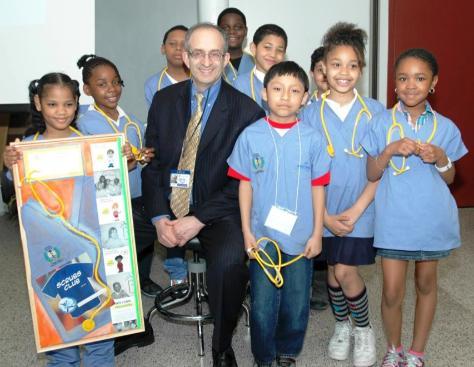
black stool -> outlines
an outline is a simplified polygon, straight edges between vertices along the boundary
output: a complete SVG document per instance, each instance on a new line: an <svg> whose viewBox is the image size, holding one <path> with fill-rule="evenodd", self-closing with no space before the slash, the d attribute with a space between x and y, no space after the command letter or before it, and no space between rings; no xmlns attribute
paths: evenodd
<svg viewBox="0 0 474 367"><path fill-rule="evenodd" d="M187 250L192 250L193 254L192 261L188 261L188 282L183 284L179 284L165 288L162 292L157 295L155 299L155 305L148 311L146 319L150 321L154 314L158 312L166 319L171 321L192 322L196 322L199 341L199 356L204 356L203 324L212 321L212 315L209 313L203 313L203 302L208 303L208 297L206 283L206 260L200 257L200 253L202 253L202 247L198 239L194 238L185 245ZM185 314L174 312L171 309L184 305L194 298L195 305L195 313L191 314ZM245 315L246 326L249 327L249 306L245 301L242 305Z"/></svg>

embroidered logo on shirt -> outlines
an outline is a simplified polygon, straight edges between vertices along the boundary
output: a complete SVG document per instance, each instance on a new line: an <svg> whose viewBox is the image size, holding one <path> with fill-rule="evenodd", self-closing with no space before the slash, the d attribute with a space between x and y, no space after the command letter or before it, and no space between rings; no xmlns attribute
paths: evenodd
<svg viewBox="0 0 474 367"><path fill-rule="evenodd" d="M252 164L255 172L263 172L264 170L264 165L265 163L264 158L257 153L256 153L252 155Z"/></svg>

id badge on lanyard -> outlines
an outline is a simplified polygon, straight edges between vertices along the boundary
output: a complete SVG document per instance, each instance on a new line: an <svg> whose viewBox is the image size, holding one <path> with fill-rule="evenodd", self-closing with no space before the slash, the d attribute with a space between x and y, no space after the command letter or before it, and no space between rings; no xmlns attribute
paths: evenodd
<svg viewBox="0 0 474 367"><path fill-rule="evenodd" d="M298 218L297 213L292 212L287 209L272 205L268 215L264 224L267 227L283 233L290 236L293 229L297 219Z"/></svg>
<svg viewBox="0 0 474 367"><path fill-rule="evenodd" d="M301 139L299 127L299 124L297 124L299 144L299 153L298 170L296 190L295 209L294 211L287 209L277 205L278 193L279 169L279 157L277 145L270 125L268 124L273 141L275 150L276 164L275 198L275 201L270 210L265 221L264 226L275 230L289 236L293 229L298 218L297 212L298 206L299 188L300 184L301 150Z"/></svg>

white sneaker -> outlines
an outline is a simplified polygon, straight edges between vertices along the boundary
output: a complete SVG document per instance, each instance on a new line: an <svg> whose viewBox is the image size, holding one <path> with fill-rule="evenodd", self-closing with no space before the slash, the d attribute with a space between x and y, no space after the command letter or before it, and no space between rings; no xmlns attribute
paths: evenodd
<svg viewBox="0 0 474 367"><path fill-rule="evenodd" d="M373 330L370 325L366 327L354 327L353 332L354 340L353 363L355 367L366 367L374 365L376 362L376 355L375 336Z"/></svg>
<svg viewBox="0 0 474 367"><path fill-rule="evenodd" d="M348 358L350 351L351 343L352 327L351 322L348 320L341 322L336 322L335 327L334 333L329 342L328 349L328 353L330 358L337 360L345 360Z"/></svg>

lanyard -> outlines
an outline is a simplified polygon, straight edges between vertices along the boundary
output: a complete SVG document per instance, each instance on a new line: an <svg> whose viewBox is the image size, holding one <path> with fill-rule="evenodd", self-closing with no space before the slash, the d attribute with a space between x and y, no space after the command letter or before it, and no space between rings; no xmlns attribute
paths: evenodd
<svg viewBox="0 0 474 367"><path fill-rule="evenodd" d="M71 130L71 131L75 133L79 136L82 136L83 134L81 132L74 128L70 126L67 127ZM39 132L36 132L36 133L33 138L33 141L36 141L37 140L39 136Z"/></svg>
<svg viewBox="0 0 474 367"><path fill-rule="evenodd" d="M357 115L354 125L352 133L351 142L351 150L344 148L344 152L348 154L358 158L362 158L364 156L360 152L362 149L361 145L356 151L355 146L355 141L357 130L358 125L363 114L366 114L369 120L373 117L371 114L365 103L358 93L357 98L362 106ZM324 108L326 101L327 96L329 95L330 91L326 91L328 92L323 93L321 97L322 100L320 110L320 115L322 127L328 143L327 148L328 154L333 158L335 154L334 146L331 139L324 116Z"/></svg>
<svg viewBox="0 0 474 367"><path fill-rule="evenodd" d="M272 128L269 122L266 122L273 140L276 158L276 174L275 193L275 197L274 204L277 208L278 187L279 177L279 157L278 150L275 138L273 132ZM299 145L299 153L298 168L297 181L296 192L295 209L293 213L297 213L299 193L301 166L302 149L301 146L301 137L300 133L299 122L297 122L298 139Z"/></svg>
<svg viewBox="0 0 474 367"><path fill-rule="evenodd" d="M140 127L137 123L133 121L125 114L125 117L127 121L123 128L125 135L125 139L130 145L132 150L133 156L134 154L136 160L139 161L143 160L143 154L140 150L143 148L143 144ZM106 120L109 125L115 133L120 133L112 119L101 109L94 102L94 107ZM131 144L129 140L127 135L127 131L130 126L136 130L139 142L139 147L134 146L136 145Z"/></svg>
<svg viewBox="0 0 474 367"><path fill-rule="evenodd" d="M390 127L388 130L386 140L386 145L390 144L392 140L392 135L394 130L398 128L399 132L400 140L405 137L404 130L403 126L396 119L396 110L399 106L398 102L392 109L392 122ZM394 171L393 175L397 176L409 170L411 168L406 165L406 157L402 156L402 163L400 167L397 167L392 159L389 160L390 165ZM436 114L432 109L433 115L433 126L432 131L430 135L426 141L426 143L430 143L433 139L437 130L437 118ZM421 143L420 139L418 139L418 143Z"/></svg>

